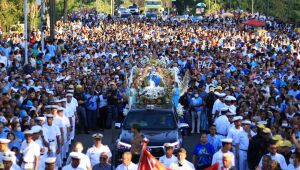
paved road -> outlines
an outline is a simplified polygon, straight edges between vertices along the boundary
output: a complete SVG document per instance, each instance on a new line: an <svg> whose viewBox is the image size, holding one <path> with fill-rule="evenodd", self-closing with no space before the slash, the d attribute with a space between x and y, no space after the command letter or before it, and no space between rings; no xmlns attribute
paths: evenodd
<svg viewBox="0 0 300 170"><path fill-rule="evenodd" d="M93 142L91 135L94 133L99 132L103 134L104 135L103 142L104 144L109 145L109 146L111 149L115 147L113 146L115 142L114 142L117 138L120 131L121 130L114 130L114 135L112 134L112 130L106 130L102 132L98 131L94 131L89 134L80 134L75 136L75 138L74 142L79 141L83 143L84 147L84 152L86 152L87 148L91 146L92 146ZM191 156L193 149L200 140L200 135L198 134L193 134L189 136L184 136L184 138L183 147L187 150L188 154L188 160L191 160Z"/></svg>

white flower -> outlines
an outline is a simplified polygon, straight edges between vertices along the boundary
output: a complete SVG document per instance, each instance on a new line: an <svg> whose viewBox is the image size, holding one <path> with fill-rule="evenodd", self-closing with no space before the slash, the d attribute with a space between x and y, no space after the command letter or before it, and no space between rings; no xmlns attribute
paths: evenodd
<svg viewBox="0 0 300 170"><path fill-rule="evenodd" d="M184 114L184 110L183 106L179 103L176 109L177 111L177 113L179 117L183 117Z"/></svg>

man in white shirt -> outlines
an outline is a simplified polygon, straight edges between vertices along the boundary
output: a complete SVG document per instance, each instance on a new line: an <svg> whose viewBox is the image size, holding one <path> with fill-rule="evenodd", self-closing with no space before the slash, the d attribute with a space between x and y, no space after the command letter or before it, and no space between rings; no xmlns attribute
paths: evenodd
<svg viewBox="0 0 300 170"><path fill-rule="evenodd" d="M226 95L227 94L223 93L216 92L214 93L218 98L214 103L212 111L213 120L220 115L221 109L225 107L229 107L224 103L224 98Z"/></svg>
<svg viewBox="0 0 300 170"><path fill-rule="evenodd" d="M220 170L223 165L223 155L226 153L230 155L232 161L231 162L231 166L235 166L234 158L234 154L230 151L232 147L232 139L226 138L224 139L222 139L222 148L217 152L213 155L212 161L212 165L216 163L219 163L220 164L219 169Z"/></svg>
<svg viewBox="0 0 300 170"><path fill-rule="evenodd" d="M270 151L267 155L271 156L271 159L277 161L279 164L282 170L283 169L287 169L287 166L284 156L278 153L277 154L278 145L277 147L277 142L273 141L272 140L269 146L269 151ZM261 158L259 165L261 168L262 166L262 160Z"/></svg>
<svg viewBox="0 0 300 170"><path fill-rule="evenodd" d="M41 136L40 138L40 132L42 131L42 127L38 125L36 125L32 127L31 130L33 133L33 139L40 147L40 154L39 165L39 169L44 169L45 167L45 160L46 162L48 148L44 145L44 141L43 140Z"/></svg>
<svg viewBox="0 0 300 170"><path fill-rule="evenodd" d="M32 138L32 134L33 134L31 130L27 130L24 132L26 140L24 140L21 146L20 152L22 155L22 169L29 169L38 170L39 159L40 155L40 148L38 144L34 142Z"/></svg>
<svg viewBox="0 0 300 170"><path fill-rule="evenodd" d="M3 166L4 170L21 170L21 168L15 163L13 163L12 158L11 156L7 156L3 157Z"/></svg>
<svg viewBox="0 0 300 170"><path fill-rule="evenodd" d="M71 163L63 167L62 170L86 170L86 169L80 166L81 156L79 153L75 152L71 152L70 155L71 159Z"/></svg>
<svg viewBox="0 0 300 170"><path fill-rule="evenodd" d="M117 170L137 170L138 168L138 166L131 161L132 155L130 152L126 152L124 153L123 153L122 157L123 163L119 165L116 169Z"/></svg>
<svg viewBox="0 0 300 170"><path fill-rule="evenodd" d="M16 158L15 153L10 150L8 146L8 143L11 141L8 139L4 138L0 138L0 163L1 163L4 156L10 156L12 158L12 162L15 163L16 163Z"/></svg>
<svg viewBox="0 0 300 170"><path fill-rule="evenodd" d="M235 142L236 142L236 155L237 159L239 162L239 169L242 170L247 170L249 169L247 159L247 154L249 145L249 141L251 137L250 124L252 123L248 120L244 120L242 123L243 125L243 129L239 134L238 132L237 138Z"/></svg>
<svg viewBox="0 0 300 170"><path fill-rule="evenodd" d="M217 134L221 136L223 138L225 138L227 136L228 130L230 126L230 124L229 120L227 116L227 114L230 114L230 112L229 112L227 107L223 107L225 108L222 108L221 113L222 115L215 119L214 124L216 127Z"/></svg>
<svg viewBox="0 0 300 170"><path fill-rule="evenodd" d="M160 162L166 166L166 167L170 167L171 164L174 163L178 162L178 158L177 160L176 156L173 155L174 150L173 145L169 144L171 143L166 143L165 145L164 143L165 151L165 155L159 158L159 162Z"/></svg>
<svg viewBox="0 0 300 170"><path fill-rule="evenodd" d="M94 145L90 148L88 149L86 154L89 158L91 162L92 167L100 162L99 158L102 152L108 153L108 157L111 158L112 155L110 150L108 146L107 145L103 145L102 142L103 135L99 133L97 133L92 136L94 139Z"/></svg>
<svg viewBox="0 0 300 170"><path fill-rule="evenodd" d="M178 162L174 163L171 164L170 167L172 170L193 170L195 169L193 164L190 162L186 160L186 150L184 148L180 148L178 152Z"/></svg>
<svg viewBox="0 0 300 170"><path fill-rule="evenodd" d="M92 168L90 160L88 156L83 153L82 152L84 148L83 147L82 143L80 142L76 142L73 147L72 153L73 152L79 153L77 154L79 155L81 160L80 161L79 167L81 167L88 170L92 170ZM70 156L67 160L67 164L69 164L71 160L70 158L71 158Z"/></svg>
<svg viewBox="0 0 300 170"><path fill-rule="evenodd" d="M232 152L233 152L235 156L236 168L239 169L237 154L238 154L238 150L236 150L236 143L238 135L242 130L243 132L243 128L241 126L241 122L243 118L242 116L236 116L232 119L234 123L234 127L230 128L228 132L227 138L229 138L233 139L232 146L233 146L232 148Z"/></svg>

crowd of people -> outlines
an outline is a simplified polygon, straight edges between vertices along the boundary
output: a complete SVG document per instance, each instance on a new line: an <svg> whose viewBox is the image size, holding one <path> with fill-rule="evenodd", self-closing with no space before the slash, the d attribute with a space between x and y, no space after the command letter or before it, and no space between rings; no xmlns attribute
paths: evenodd
<svg viewBox="0 0 300 170"><path fill-rule="evenodd" d="M160 159L167 166L177 169L200 169L219 162L220 168L227 169L253 170L300 169L299 141L300 103L300 35L293 30L297 25L266 19L265 33L247 26L240 28L240 22L246 19L260 17L250 14L243 18L222 18L220 14L212 15L200 20L175 20L167 17L151 20L132 18L121 20L110 17L100 20L95 10L85 10L72 15L64 22L57 22L55 39L51 40L46 36L45 47L41 46L40 31L33 31L30 36L28 55L28 63L25 63L24 50L25 41L22 34L12 34L2 37L0 49L1 86L0 103L0 149L2 166L6 169L53 169L57 168L70 169L111 169L109 162L111 155L110 149L101 143L103 135L94 133L95 144L84 155L82 143L75 143L73 149L68 149L77 133L88 133L92 130L111 128L113 121L121 121L123 117L123 110L128 101L130 89L139 88L134 84L130 87L126 87L126 80L133 66L140 67L144 56L158 59L168 56L170 69L176 69L178 76L181 80L187 70L191 75L188 91L178 99L186 111L182 120L189 124L191 133L201 133L200 143L195 147L193 153L188 153L182 148L178 153L178 158L173 155L174 149L166 144L166 156ZM123 156L123 163L116 169L136 169L131 160L131 152L126 152ZM185 160L186 154L193 155L192 163Z"/></svg>

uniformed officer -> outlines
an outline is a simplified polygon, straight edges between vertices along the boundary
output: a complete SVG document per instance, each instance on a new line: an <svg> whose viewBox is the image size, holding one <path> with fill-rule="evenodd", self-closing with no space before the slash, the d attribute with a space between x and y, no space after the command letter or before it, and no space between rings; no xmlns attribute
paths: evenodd
<svg viewBox="0 0 300 170"><path fill-rule="evenodd" d="M80 166L81 156L78 152L72 152L70 153L71 163L63 167L62 170L86 170L86 168Z"/></svg>
<svg viewBox="0 0 300 170"><path fill-rule="evenodd" d="M243 124L243 129L238 135L236 142L236 152L237 152L236 156L239 162L239 169L242 170L248 170L247 153L248 152L249 140L251 139L251 135L250 128L251 123L249 120L245 120L241 123Z"/></svg>
<svg viewBox="0 0 300 170"><path fill-rule="evenodd" d="M45 162L47 157L48 149L44 144L44 142L45 138L44 140L40 135L42 130L42 127L38 125L31 127L31 131L33 132L33 139L40 147L40 154L39 165L39 169L44 169L45 167Z"/></svg>
<svg viewBox="0 0 300 170"><path fill-rule="evenodd" d="M92 169L90 160L88 156L83 153L82 154L83 148L83 146L81 142L76 142L73 147L73 150L72 151L77 153L80 157L80 163L79 167L81 167L85 169L90 170ZM68 165L71 161L71 156L69 156L69 158L67 159L67 163Z"/></svg>
<svg viewBox="0 0 300 170"><path fill-rule="evenodd" d="M3 159L3 170L21 170L21 168L15 163L13 163L13 157L9 156L4 156Z"/></svg>
<svg viewBox="0 0 300 170"><path fill-rule="evenodd" d="M219 163L221 168L221 166L223 166L223 156L226 152L227 153L230 155L232 161L231 164L232 167L235 166L234 158L234 154L230 151L232 147L232 139L228 138L224 138L226 139L222 139L222 148L217 152L213 155L212 161L212 165L216 163Z"/></svg>
<svg viewBox="0 0 300 170"><path fill-rule="evenodd" d="M228 107L224 102L224 97L227 95L224 93L214 92L215 96L217 96L218 99L215 101L213 107L212 112L213 120L219 116L222 108L227 107L228 109Z"/></svg>
<svg viewBox="0 0 300 170"><path fill-rule="evenodd" d="M24 131L24 132L26 140L23 141L21 147L20 152L22 155L22 166L21 164L22 169L29 169L38 170L39 159L40 155L40 147L37 143L33 141L33 135L32 137L33 132L30 130L29 130Z"/></svg>
<svg viewBox="0 0 300 170"><path fill-rule="evenodd" d="M8 143L11 141L8 139L4 138L0 138L0 162L2 162L2 158L5 156L10 156L12 160L13 163L16 163L16 158L15 153L10 150L8 146Z"/></svg>
<svg viewBox="0 0 300 170"><path fill-rule="evenodd" d="M165 155L160 157L159 159L159 163L160 162L166 166L167 167L171 167L169 166L173 163L176 163L178 161L177 157L173 155L174 150L173 145L169 143L165 143L164 145L165 151Z"/></svg>
<svg viewBox="0 0 300 170"><path fill-rule="evenodd" d="M68 142L70 139L70 132L71 132L69 119L63 114L64 109L63 107L59 107L58 110L58 114L57 118L61 120L60 122L62 123L63 133L62 132L63 139L66 139L60 142L62 142L61 144L62 148L61 151L61 155L62 159L66 158L66 154L68 151L69 144Z"/></svg>
<svg viewBox="0 0 300 170"><path fill-rule="evenodd" d="M45 170L56 170L57 168L55 166L56 158L54 157L48 157L45 162Z"/></svg>
<svg viewBox="0 0 300 170"><path fill-rule="evenodd" d="M70 140L69 142L70 144L72 139L73 141L75 134L75 123L76 117L75 119L76 115L76 107L77 107L75 102L73 100L73 94L69 93L67 93L66 96L67 101L66 104L66 116L68 117L70 121L71 129Z"/></svg>
<svg viewBox="0 0 300 170"><path fill-rule="evenodd" d="M239 162L237 155L238 157L238 150L236 150L236 143L238 135L243 129L241 126L241 122L243 118L242 116L235 116L232 120L234 123L234 127L230 128L228 132L227 138L229 138L233 139L232 146L233 146L232 149L233 154L234 152L235 158L236 168L239 169L238 166L239 168L238 160Z"/></svg>
<svg viewBox="0 0 300 170"><path fill-rule="evenodd" d="M226 114L227 114L231 113L229 112L227 107L225 107L221 109L221 116L219 116L219 117L215 119L214 124L216 127L217 134L221 136L221 138L225 138L227 135L229 129L228 129L230 125L229 119L228 118Z"/></svg>
<svg viewBox="0 0 300 170"><path fill-rule="evenodd" d="M49 144L49 149L50 156L54 156L58 158L60 161L61 144L60 140L61 132L59 128L55 125L53 123L53 117L55 117L51 114L48 114L46 115L47 119L47 125L46 123L43 127L43 133L45 137L48 141L47 141ZM61 162L57 160L56 162L56 166L59 167L61 167Z"/></svg>
<svg viewBox="0 0 300 170"><path fill-rule="evenodd" d="M108 146L107 145L103 145L102 142L103 135L100 133L97 133L92 135L93 139L94 137L94 145L90 148L87 151L86 155L89 157L92 167L100 162L99 158L102 152L103 152L107 153L109 158L111 158L112 155L110 150Z"/></svg>

